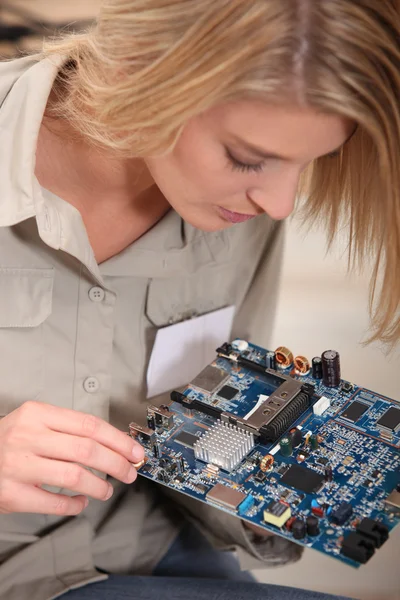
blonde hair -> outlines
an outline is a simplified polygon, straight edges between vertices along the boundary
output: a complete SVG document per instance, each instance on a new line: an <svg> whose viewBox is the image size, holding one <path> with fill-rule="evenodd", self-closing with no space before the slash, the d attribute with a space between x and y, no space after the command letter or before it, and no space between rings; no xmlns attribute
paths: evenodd
<svg viewBox="0 0 400 600"><path fill-rule="evenodd" d="M85 34L58 40L44 48L45 55L62 53L68 58L58 77L58 98L52 113L69 120L73 127L96 145L126 156L143 157L170 151L188 120L218 103L247 98L276 102L285 98L327 113L337 114L354 120L359 127L337 158L320 158L309 168L302 182L301 192L307 196L307 216L328 221L331 241L343 222L349 226L349 254L357 262L373 256L375 263L371 288L372 340L379 339L394 346L400 335L400 0L103 0L98 22Z"/></svg>

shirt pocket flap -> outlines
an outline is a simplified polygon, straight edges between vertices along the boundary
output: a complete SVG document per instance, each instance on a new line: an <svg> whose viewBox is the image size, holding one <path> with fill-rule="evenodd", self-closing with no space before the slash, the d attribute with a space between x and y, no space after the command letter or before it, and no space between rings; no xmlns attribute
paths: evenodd
<svg viewBox="0 0 400 600"><path fill-rule="evenodd" d="M38 326L45 321L51 313L52 307L52 296L54 273L53 268L0 268L0 328L28 328Z"/></svg>

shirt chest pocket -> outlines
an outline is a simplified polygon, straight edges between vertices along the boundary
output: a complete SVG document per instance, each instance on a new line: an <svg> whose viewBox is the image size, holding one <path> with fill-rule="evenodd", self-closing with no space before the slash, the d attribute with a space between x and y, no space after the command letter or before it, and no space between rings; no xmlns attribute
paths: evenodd
<svg viewBox="0 0 400 600"><path fill-rule="evenodd" d="M43 388L44 370L44 324L52 310L53 269L17 268L0 268L0 414L7 414L27 400L38 399Z"/></svg>

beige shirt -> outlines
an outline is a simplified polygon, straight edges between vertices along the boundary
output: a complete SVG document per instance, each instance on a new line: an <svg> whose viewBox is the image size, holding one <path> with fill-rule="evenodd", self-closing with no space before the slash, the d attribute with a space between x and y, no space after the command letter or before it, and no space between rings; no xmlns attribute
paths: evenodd
<svg viewBox="0 0 400 600"><path fill-rule="evenodd" d="M221 232L205 233L190 227L172 209L155 227L120 254L98 266L79 212L71 205L41 188L34 175L36 141L45 106L62 58L46 60L31 57L0 64L0 414L4 415L31 399L97 415L125 431L131 420L143 421L146 407L146 370L157 328L234 303L237 309L233 333L266 345L273 320L282 243L282 228L264 216ZM181 508L219 548L237 548L243 568L286 562L300 556L298 548L277 537L254 545L238 519L180 495L165 494L160 487L140 479L132 487L115 482L116 492L109 502L92 501L80 517L70 518L25 514L0 515L0 597L10 600L43 600L57 597L68 590L105 577L95 567L115 573L148 574L164 554L183 522Z"/></svg>

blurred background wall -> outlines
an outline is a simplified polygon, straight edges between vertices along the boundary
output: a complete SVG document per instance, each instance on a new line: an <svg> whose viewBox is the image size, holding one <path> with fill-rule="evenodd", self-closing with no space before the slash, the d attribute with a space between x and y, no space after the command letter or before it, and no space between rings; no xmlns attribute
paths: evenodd
<svg viewBox="0 0 400 600"><path fill-rule="evenodd" d="M296 353L312 357L331 347L341 352L343 378L400 400L400 351L387 358L378 343L365 347L361 345L368 326L368 294L369 268L361 275L347 275L345 241L339 241L330 253L326 256L324 230L315 228L309 233L299 227L299 220L295 217L289 221L279 307L272 338L272 349L282 344L288 346ZM396 531L392 538L367 566L356 571L338 564L312 551L308 551L301 562L293 566L257 572L259 579L265 582L295 586L351 596L360 600L400 600L400 531ZM4 57L14 55L17 47L25 52L40 46L43 35L51 35L58 25L66 28L67 24L73 23L72 28L79 29L95 16L100 0L0 0L0 55ZM28 33L26 29L10 30L11 26L27 27L36 34L25 38L22 34L18 41L3 41L14 33Z"/></svg>

